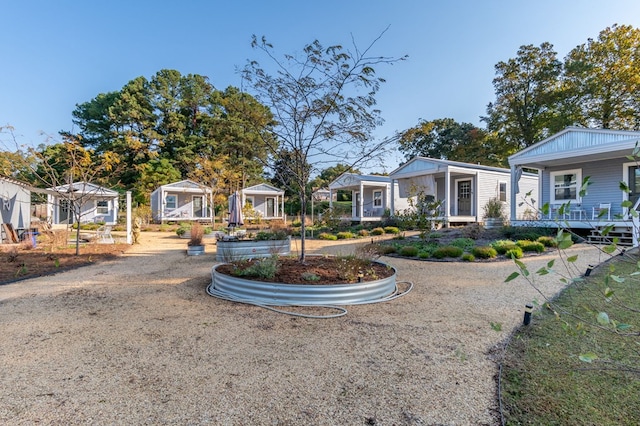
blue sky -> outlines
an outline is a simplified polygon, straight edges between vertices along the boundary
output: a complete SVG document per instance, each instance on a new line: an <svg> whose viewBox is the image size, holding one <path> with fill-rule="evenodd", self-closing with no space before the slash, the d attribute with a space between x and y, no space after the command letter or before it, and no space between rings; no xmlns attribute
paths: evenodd
<svg viewBox="0 0 640 426"><path fill-rule="evenodd" d="M513 58L521 45L551 42L562 59L574 47L598 36L600 31L616 23L640 27L640 0L613 0L465 1L395 0L253 1L195 1L165 2L141 0L81 1L5 1L0 8L0 44L2 51L0 70L0 126L12 125L20 144L38 145L62 130L74 131L71 114L76 105L90 100L99 94L119 90L129 81L139 76L150 78L160 69L175 69L184 74L194 73L208 76L214 87L241 86L237 70L249 59L263 59L250 46L251 35L266 36L280 53L294 53L316 38L325 45L338 44L350 46L352 36L360 47L365 47L385 29L390 27L373 51L375 55L392 56L410 55L408 60L394 65L378 67L378 74L387 80L378 95L378 104L386 123L376 130L376 138L381 139L416 125L421 119L449 118L482 126L480 119L488 103L494 100L493 81L495 63ZM402 158L389 158L389 172ZM6 147L6 135L0 135Z"/></svg>

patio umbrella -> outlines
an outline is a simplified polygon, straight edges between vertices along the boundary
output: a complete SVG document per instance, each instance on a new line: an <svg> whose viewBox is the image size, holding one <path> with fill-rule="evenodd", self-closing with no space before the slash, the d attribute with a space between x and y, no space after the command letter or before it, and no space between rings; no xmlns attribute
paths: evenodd
<svg viewBox="0 0 640 426"><path fill-rule="evenodd" d="M229 217L228 221L229 227L234 228L237 226L241 226L244 224L242 214L241 198L237 190L236 192L229 197Z"/></svg>

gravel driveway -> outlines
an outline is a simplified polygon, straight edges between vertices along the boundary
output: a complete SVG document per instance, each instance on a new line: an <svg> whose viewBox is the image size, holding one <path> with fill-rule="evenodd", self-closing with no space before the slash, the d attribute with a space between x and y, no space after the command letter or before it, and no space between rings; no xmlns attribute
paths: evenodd
<svg viewBox="0 0 640 426"><path fill-rule="evenodd" d="M502 343L522 321L524 305L541 296L520 278L506 284L503 279L516 269L511 262L468 263L426 262L395 258L383 258L398 269L398 279L411 281L416 285L411 293L388 303L352 306L346 316L333 319L310 319L279 314L253 306L232 303L208 296L205 291L215 259L215 244L207 245L207 256L185 256L186 242L166 233L142 233L142 243L119 259L56 275L0 286L1 365L0 424L298 425L498 425L495 378ZM591 247L576 247L571 254L580 254L575 270L583 272L588 264L601 261L598 252ZM347 254L355 245L308 241L310 251ZM557 277L549 274L538 285L549 296L562 288ZM548 262L555 254L524 259L533 271Z"/></svg>

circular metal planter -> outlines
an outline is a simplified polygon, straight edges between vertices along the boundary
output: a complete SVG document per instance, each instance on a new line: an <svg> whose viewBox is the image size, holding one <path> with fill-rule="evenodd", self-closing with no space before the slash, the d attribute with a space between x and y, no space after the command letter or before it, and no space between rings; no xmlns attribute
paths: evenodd
<svg viewBox="0 0 640 426"><path fill-rule="evenodd" d="M273 255L287 256L290 254L291 242L290 236L285 240L244 240L218 241L216 251L216 260L222 262L244 259L269 257Z"/></svg>
<svg viewBox="0 0 640 426"><path fill-rule="evenodd" d="M212 282L211 287L218 292L242 300L250 300L251 302L275 305L348 305L377 302L392 294L396 291L396 271L393 267L393 274L387 278L360 283L324 285L308 285L288 284L254 281L219 273L216 269L220 264L212 266Z"/></svg>
<svg viewBox="0 0 640 426"><path fill-rule="evenodd" d="M193 255L193 256L206 254L205 253L205 246L203 245L200 245L196 246L187 246L187 255Z"/></svg>

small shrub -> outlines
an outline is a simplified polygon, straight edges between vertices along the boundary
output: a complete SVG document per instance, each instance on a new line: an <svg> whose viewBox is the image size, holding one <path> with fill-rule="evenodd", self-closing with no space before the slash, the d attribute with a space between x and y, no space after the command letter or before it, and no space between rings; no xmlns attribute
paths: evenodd
<svg viewBox="0 0 640 426"><path fill-rule="evenodd" d="M377 253L381 255L396 253L397 252L396 247L386 244L379 244L377 248Z"/></svg>
<svg viewBox="0 0 640 426"><path fill-rule="evenodd" d="M407 245L402 247L399 253L401 256L412 257L416 257L418 254L419 250L416 246Z"/></svg>
<svg viewBox="0 0 640 426"><path fill-rule="evenodd" d="M166 224L162 223L164 224L160 224L158 228L159 232L166 232L170 231L172 227L170 225Z"/></svg>
<svg viewBox="0 0 640 426"><path fill-rule="evenodd" d="M557 241L554 237L548 236L540 236L536 241L541 243L546 247L550 248L557 247Z"/></svg>
<svg viewBox="0 0 640 426"><path fill-rule="evenodd" d="M536 241L524 240L519 240L518 242L517 240L517 245L525 252L535 252L540 253L544 252L545 248L545 246L541 243Z"/></svg>
<svg viewBox="0 0 640 426"><path fill-rule="evenodd" d="M516 246L516 247L511 248L504 253L506 257L511 258L519 259L523 257L524 255L523 251L520 247Z"/></svg>
<svg viewBox="0 0 640 426"><path fill-rule="evenodd" d="M189 229L184 227L180 226L182 227L177 228L176 233L179 236L183 236L186 232Z"/></svg>
<svg viewBox="0 0 640 426"><path fill-rule="evenodd" d="M351 239L355 237L355 236L352 232L348 231L342 231L337 233L337 239Z"/></svg>
<svg viewBox="0 0 640 426"><path fill-rule="evenodd" d="M190 239L188 243L189 246L198 246L202 245L202 241L204 234L204 228L199 222L195 222L191 227L190 234Z"/></svg>
<svg viewBox="0 0 640 426"><path fill-rule="evenodd" d="M392 226L387 226L383 228L385 233L390 234L398 234L400 233L400 229L398 227Z"/></svg>
<svg viewBox="0 0 640 426"><path fill-rule="evenodd" d="M418 253L418 257L421 259L426 259L430 257L431 257L431 253L428 251L421 251Z"/></svg>
<svg viewBox="0 0 640 426"><path fill-rule="evenodd" d="M338 239L339 238L335 235L328 233L324 232L319 234L318 235L318 239L325 240L334 241Z"/></svg>
<svg viewBox="0 0 640 426"><path fill-rule="evenodd" d="M437 248L432 254L433 257L437 259L442 259L446 257L451 258L457 258L461 256L464 252L462 248L454 246L443 246Z"/></svg>
<svg viewBox="0 0 640 426"><path fill-rule="evenodd" d="M357 233L358 236L362 237L366 237L370 235L368 230L364 229L360 229Z"/></svg>
<svg viewBox="0 0 640 426"><path fill-rule="evenodd" d="M475 257L473 254L469 253L464 253L461 258L463 258L461 259L468 262L472 262L475 261Z"/></svg>
<svg viewBox="0 0 640 426"><path fill-rule="evenodd" d="M487 246L477 246L472 249L472 253L476 258L487 259L494 258L497 256L497 252L493 247Z"/></svg>
<svg viewBox="0 0 640 426"><path fill-rule="evenodd" d="M377 228L372 229L371 234L374 235L383 235L385 232L384 228L380 227L375 227Z"/></svg>
<svg viewBox="0 0 640 426"><path fill-rule="evenodd" d="M306 281L319 281L320 279L320 278L317 274L309 272L305 272L302 274L302 278Z"/></svg>
<svg viewBox="0 0 640 426"><path fill-rule="evenodd" d="M491 247L495 249L497 253L502 255L506 253L507 251L517 247L517 245L514 241L508 240L498 240L491 243Z"/></svg>
<svg viewBox="0 0 640 426"><path fill-rule="evenodd" d="M466 251L468 251L474 247L475 246L475 242L473 239L469 238L455 238L450 244L451 246L458 247Z"/></svg>
<svg viewBox="0 0 640 426"><path fill-rule="evenodd" d="M247 266L243 263L238 264L234 270L234 275L239 276L256 277L264 279L272 279L277 271L278 267L277 260L277 256L274 256L258 260Z"/></svg>

